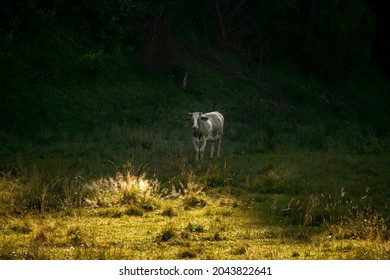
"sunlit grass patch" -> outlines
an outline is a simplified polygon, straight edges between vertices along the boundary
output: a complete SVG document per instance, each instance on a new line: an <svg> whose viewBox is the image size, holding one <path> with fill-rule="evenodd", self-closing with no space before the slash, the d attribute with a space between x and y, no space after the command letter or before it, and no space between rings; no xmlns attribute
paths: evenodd
<svg viewBox="0 0 390 280"><path fill-rule="evenodd" d="M388 175L379 166L383 165L370 158L368 166L363 163L365 159L343 158L329 156L323 160L338 166L330 167L324 163L311 163L320 156L316 155L257 155L250 166L242 165L247 170L233 168L222 176L235 179L226 186L209 186L202 178L207 167L190 166L182 167L179 158L177 163L177 179L162 183L148 173L146 168L137 168L131 163L118 166L112 175L89 178L77 175L59 179L57 194L59 208L46 207L44 212L26 208L16 213L12 205L0 205L5 218L0 220L0 256L4 259L259 259L379 259L389 257L387 208L377 195L377 191L385 195L383 188ZM15 184L21 184L17 173L0 175L2 201L8 203L8 197L14 197L10 191ZM266 180L273 180L274 187L258 189ZM222 172L224 163L215 161L214 166ZM337 171L340 166L347 166L344 172ZM38 170L41 178L46 172ZM242 159L237 156L235 164ZM354 177L361 177L361 182ZM64 185L68 188L65 194Z"/></svg>
<svg viewBox="0 0 390 280"><path fill-rule="evenodd" d="M193 194L189 194L191 195L188 195L183 198L183 202L184 208L188 210L189 209L197 207L204 207L207 205L207 201L202 197L198 195Z"/></svg>
<svg viewBox="0 0 390 280"><path fill-rule="evenodd" d="M204 232L205 230L203 225L198 224L194 224L190 222L189 223L186 228L189 232Z"/></svg>
<svg viewBox="0 0 390 280"><path fill-rule="evenodd" d="M158 242L166 242L173 239L178 236L177 234L177 230L175 226L171 224L169 224L161 230L161 232L157 235L156 240Z"/></svg>
<svg viewBox="0 0 390 280"><path fill-rule="evenodd" d="M121 209L113 208L105 208L97 211L97 216L101 217L114 218L118 218L122 217L124 213Z"/></svg>
<svg viewBox="0 0 390 280"><path fill-rule="evenodd" d="M130 205L123 213L130 216L143 216L144 214L144 210L136 206L132 205Z"/></svg>
<svg viewBox="0 0 390 280"><path fill-rule="evenodd" d="M173 217L178 215L176 211L172 206L170 206L166 207L162 212L161 215L168 217Z"/></svg>
<svg viewBox="0 0 390 280"><path fill-rule="evenodd" d="M26 219L15 220L15 219L9 221L8 229L9 231L18 234L28 234L34 230L33 226L31 222L28 218L24 218Z"/></svg>
<svg viewBox="0 0 390 280"><path fill-rule="evenodd" d="M158 190L159 190L160 184L156 178L147 178L147 174L139 169L135 168L131 162L128 163L120 167L114 176L109 176L105 178L99 178L90 182L85 185L85 191L90 193L90 199L89 203L92 204L95 200L97 205L104 205L108 206L117 204L124 205L129 205L131 204L143 206L147 210L153 210L153 208L157 206L158 200L153 198L160 196Z"/></svg>
<svg viewBox="0 0 390 280"><path fill-rule="evenodd" d="M200 250L192 249L184 249L184 250L178 253L177 256L178 259L192 259L196 258L199 253Z"/></svg>

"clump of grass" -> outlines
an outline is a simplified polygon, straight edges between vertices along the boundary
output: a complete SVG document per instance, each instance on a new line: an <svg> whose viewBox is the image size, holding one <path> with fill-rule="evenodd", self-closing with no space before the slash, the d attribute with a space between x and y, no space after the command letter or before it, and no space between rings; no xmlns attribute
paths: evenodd
<svg viewBox="0 0 390 280"><path fill-rule="evenodd" d="M152 211L158 208L159 208L159 202L157 197L156 197L152 194L147 192L143 192L143 191L136 187L130 187L130 188L122 190L121 193L120 204L125 205L133 205L141 208L146 211Z"/></svg>
<svg viewBox="0 0 390 280"><path fill-rule="evenodd" d="M38 231L35 235L32 240L33 242L38 243L43 245L48 239L47 232L46 234L45 230L42 229Z"/></svg>
<svg viewBox="0 0 390 280"><path fill-rule="evenodd" d="M147 211L152 211L159 208L160 204L159 203L160 193L159 195L160 184L158 180L154 178L148 178L146 172L140 168L135 168L133 164L130 162L119 168L120 169L114 176L106 178L102 178L92 181L87 184L87 188L90 190L92 199L88 198L88 205L106 206L109 207L117 204L122 205L133 205Z"/></svg>
<svg viewBox="0 0 390 280"><path fill-rule="evenodd" d="M298 258L300 255L300 253L296 251L293 251L291 255L292 258Z"/></svg>
<svg viewBox="0 0 390 280"><path fill-rule="evenodd" d="M9 213L20 214L25 214L30 212L43 214L47 212L54 211L63 208L68 208L81 207L86 199L87 195L85 188L86 181L80 175L76 175L73 179L55 177L49 174L50 171L36 165L28 166L17 159L17 167L12 171L4 173L0 176L0 202L3 202L0 211L5 211Z"/></svg>
<svg viewBox="0 0 390 280"><path fill-rule="evenodd" d="M120 204L124 205L133 204L138 204L140 199L139 193L139 189L138 189L135 187L132 187L124 189L121 192Z"/></svg>
<svg viewBox="0 0 390 280"><path fill-rule="evenodd" d="M390 250L381 248L376 248L358 247L360 248L356 248L355 253L354 253L352 258L358 260L389 260L390 258Z"/></svg>
<svg viewBox="0 0 390 280"><path fill-rule="evenodd" d="M18 205L15 205L14 201L14 197L15 193L14 194L15 183L13 179L11 177L10 172L4 173L5 172L1 173L0 174L0 214L5 215L9 213L15 212L19 212L14 208Z"/></svg>
<svg viewBox="0 0 390 280"><path fill-rule="evenodd" d="M224 218L217 217L215 220L215 227L214 227L212 232L210 236L205 237L205 240L212 241L220 241L225 240L228 238L223 234L227 231L228 227L226 223Z"/></svg>
<svg viewBox="0 0 390 280"><path fill-rule="evenodd" d="M388 225L388 220L384 216L373 209L369 202L368 195L368 188L363 197L355 198L351 196L342 188L338 195L312 194L305 197L296 198L294 197L289 201L287 209L283 209L284 214L291 219L291 223L305 227L312 227L323 226L329 230L337 239L355 239L388 240L390 236Z"/></svg>
<svg viewBox="0 0 390 280"><path fill-rule="evenodd" d="M139 206L146 211L153 211L159 207L159 193L160 183L155 179L148 179L145 172L140 175L135 175L137 174L131 169L125 172L121 172L117 173L115 181L118 185L119 191L121 195L120 202L122 204L130 204Z"/></svg>
<svg viewBox="0 0 390 280"><path fill-rule="evenodd" d="M345 193L343 189L342 189L339 196L320 194L313 194L300 197L293 197L288 203L287 208L283 209L282 211L286 216L290 218L292 223L297 225L308 226L317 226L327 224L331 224L337 220L337 219L343 214L339 212L340 210L345 211L343 206L348 204L347 200L344 199Z"/></svg>
<svg viewBox="0 0 390 280"><path fill-rule="evenodd" d="M9 228L12 232L17 233L24 234L28 234L32 232L33 231L33 227L31 223L28 219L25 219L21 221L18 220L10 224Z"/></svg>
<svg viewBox="0 0 390 280"><path fill-rule="evenodd" d="M129 216L142 216L144 215L144 211L138 207L134 205L130 205L124 212L124 214L128 215Z"/></svg>
<svg viewBox="0 0 390 280"><path fill-rule="evenodd" d="M71 208L76 207L81 207L83 204L86 195L87 195L85 191L84 192L85 179L80 175L82 174L76 174L76 176L72 179L64 178L62 181L64 197L63 202L65 207Z"/></svg>
<svg viewBox="0 0 390 280"><path fill-rule="evenodd" d="M162 211L162 215L168 217L173 217L178 215L172 206L170 206L166 208Z"/></svg>
<svg viewBox="0 0 390 280"><path fill-rule="evenodd" d="M76 225L69 228L66 234L68 238L70 244L74 246L86 245L87 241L86 237L86 233L84 231L80 226Z"/></svg>
<svg viewBox="0 0 390 280"><path fill-rule="evenodd" d="M204 226L197 224L192 224L191 222L187 225L186 229L190 232L203 232L205 231Z"/></svg>
<svg viewBox="0 0 390 280"><path fill-rule="evenodd" d="M179 254L178 252L178 258L181 259L192 259L196 258L197 254L197 251L195 250L188 249L190 250L185 250L180 252Z"/></svg>
<svg viewBox="0 0 390 280"><path fill-rule="evenodd" d="M18 242L14 239L18 237L10 237L3 235L1 236L0 237L0 259L3 260L7 260L18 259L18 252L16 252L15 245Z"/></svg>
<svg viewBox="0 0 390 280"><path fill-rule="evenodd" d="M204 208L207 204L203 190L204 186L195 182L193 173L189 173L188 178L187 184L185 186L182 182L181 185L184 194L182 198L182 202L186 210L193 208L199 207Z"/></svg>
<svg viewBox="0 0 390 280"><path fill-rule="evenodd" d="M219 241L226 240L226 237L222 235L222 232L218 231L214 232L211 236L207 237L205 237L205 240L210 241Z"/></svg>
<svg viewBox="0 0 390 280"><path fill-rule="evenodd" d="M243 255L248 253L248 249L247 246L238 246L240 247L233 248L231 251L232 254L235 255Z"/></svg>
<svg viewBox="0 0 390 280"><path fill-rule="evenodd" d="M183 204L185 209L187 210L191 208L194 208L198 207L202 208L206 206L207 203L205 199L199 196L192 194L191 195L185 196L183 199Z"/></svg>
<svg viewBox="0 0 390 280"><path fill-rule="evenodd" d="M43 227L38 229L38 231L34 233L33 237L30 239L27 251L24 252L24 254L23 258L28 259L38 260L41 259L48 259L51 257L50 256L46 249L47 246L50 246L50 232L47 228Z"/></svg>
<svg viewBox="0 0 390 280"><path fill-rule="evenodd" d="M122 217L124 213L118 209L114 209L108 208L110 209L105 209L101 211L98 211L97 214L99 217L114 218L118 218Z"/></svg>
<svg viewBox="0 0 390 280"><path fill-rule="evenodd" d="M390 236L390 230L388 225L389 219L384 217L382 214L376 212L370 207L366 207L361 210L357 210L356 213L349 213L345 216L341 217L340 221L335 226L330 228L331 233L338 239L347 239L380 240L384 241L389 240Z"/></svg>
<svg viewBox="0 0 390 280"><path fill-rule="evenodd" d="M158 242L166 242L175 238L176 236L176 228L171 224L170 224L167 226L157 235L156 240Z"/></svg>
<svg viewBox="0 0 390 280"><path fill-rule="evenodd" d="M2 200L8 199L4 202L6 206L2 207L3 211L7 211L18 214L21 214L29 212L44 213L51 209L59 209L61 206L61 193L58 191L59 179L43 175L37 166L27 167L18 160L18 166L16 169L16 176L11 176L11 173L3 173L1 177L1 183L0 183Z"/></svg>
<svg viewBox="0 0 390 280"><path fill-rule="evenodd" d="M33 241L29 243L28 249L23 257L24 259L31 260L45 260L50 259L50 257L45 250L40 241L37 242L32 240Z"/></svg>
<svg viewBox="0 0 390 280"><path fill-rule="evenodd" d="M199 175L198 181L206 187L211 189L216 188L224 188L228 189L234 181L235 176L228 165L226 161L225 162L222 168L216 165L207 165L207 167L203 174Z"/></svg>

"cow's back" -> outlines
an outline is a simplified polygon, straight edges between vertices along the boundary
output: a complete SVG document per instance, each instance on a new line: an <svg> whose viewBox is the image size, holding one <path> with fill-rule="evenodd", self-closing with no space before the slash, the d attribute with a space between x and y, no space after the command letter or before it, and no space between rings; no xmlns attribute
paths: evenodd
<svg viewBox="0 0 390 280"><path fill-rule="evenodd" d="M216 140L222 136L223 135L224 119L223 115L218 112L214 111L216 112L212 112L203 114L205 116L207 116L212 124L212 128L210 140Z"/></svg>

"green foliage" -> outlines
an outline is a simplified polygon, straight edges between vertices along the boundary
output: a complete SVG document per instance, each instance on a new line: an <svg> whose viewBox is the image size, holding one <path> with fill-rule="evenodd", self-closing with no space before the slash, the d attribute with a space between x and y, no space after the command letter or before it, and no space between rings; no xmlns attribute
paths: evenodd
<svg viewBox="0 0 390 280"><path fill-rule="evenodd" d="M182 114L194 109L205 110L218 109L227 116L226 139L241 147L236 153L256 153L301 147L325 150L350 149L354 152L379 152L386 150L380 138L388 133L388 112L386 105L388 81L372 74L371 68L364 73L350 70L364 66L369 58L373 29L373 18L367 6L359 1L329 1L312 10L319 16L308 14L308 1L266 1L261 5L253 1L243 1L242 6L230 1L222 2L226 28L232 32L222 41L214 3L207 1L196 2L188 1L83 1L66 5L61 2L47 3L28 1L21 13L17 12L24 2L3 3L4 23L1 28L0 77L3 87L0 105L0 133L5 140L4 150L19 150L21 146L15 146L15 137L27 139L34 145L44 145L61 140L63 134L68 134L70 138L89 137L90 131L102 131L112 133L111 141L128 149L135 147L151 150L161 136L158 130L179 135L184 133ZM354 72L347 80L344 76L343 83L325 84L319 80L317 74L310 76L304 73L313 69L322 76L338 76L338 73ZM351 125L359 139L351 145L338 132L347 131ZM144 71L148 63L167 64L152 74ZM260 64L259 57L271 57L270 53L283 59ZM185 71L189 74L186 92L180 89ZM303 47L304 56L296 58L303 44L308 50ZM240 47L248 51L232 51Z"/></svg>
<svg viewBox="0 0 390 280"><path fill-rule="evenodd" d="M363 1L343 1L335 0L333 1L327 1L326 5L323 3L319 3L318 10L314 11L311 19L311 23L308 34L306 38L303 53L309 67L320 74L328 77L338 75L343 71L346 73L354 72L367 66L370 60L371 46L374 37L375 29L375 25L374 18L370 10Z"/></svg>

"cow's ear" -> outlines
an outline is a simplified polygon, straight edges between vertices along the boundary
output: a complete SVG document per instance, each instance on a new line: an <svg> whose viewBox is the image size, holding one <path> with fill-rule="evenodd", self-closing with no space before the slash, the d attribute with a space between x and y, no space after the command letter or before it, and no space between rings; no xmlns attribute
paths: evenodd
<svg viewBox="0 0 390 280"><path fill-rule="evenodd" d="M186 117L189 121L192 117L192 113L187 113L186 116Z"/></svg>
<svg viewBox="0 0 390 280"><path fill-rule="evenodd" d="M203 121L207 121L209 118L205 116L201 116L201 120Z"/></svg>

